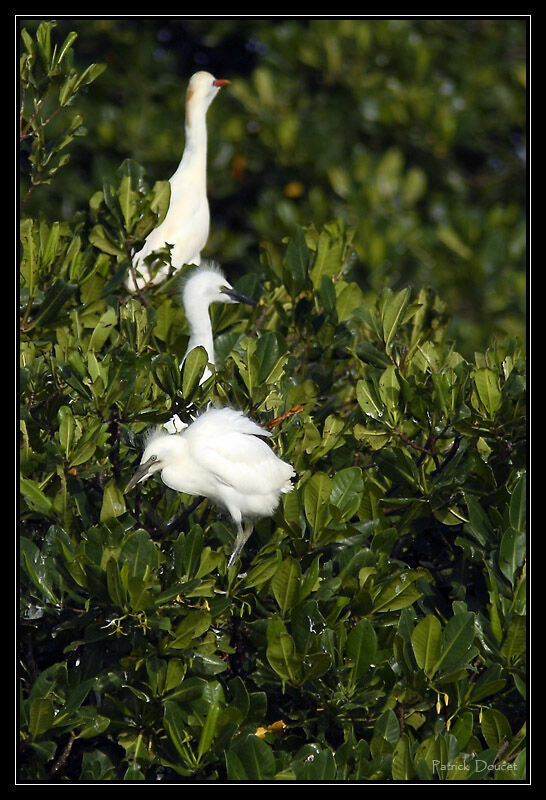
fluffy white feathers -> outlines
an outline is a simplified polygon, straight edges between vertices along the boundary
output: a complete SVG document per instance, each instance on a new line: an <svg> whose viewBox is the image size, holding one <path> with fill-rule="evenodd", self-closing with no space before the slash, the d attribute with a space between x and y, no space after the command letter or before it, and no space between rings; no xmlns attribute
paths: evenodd
<svg viewBox="0 0 546 800"><path fill-rule="evenodd" d="M183 432L174 435L155 431L147 441L140 466L128 485L126 491L159 470L162 481L171 488L182 493L205 496L228 511L238 528L237 543L230 560L232 564L252 530L252 525L246 527L244 533L241 524L258 517L271 516L277 507L282 493L290 492L293 488L291 480L295 475L294 468L276 456L271 447L261 438L272 435L239 411L229 408L210 408L195 419Z"/></svg>

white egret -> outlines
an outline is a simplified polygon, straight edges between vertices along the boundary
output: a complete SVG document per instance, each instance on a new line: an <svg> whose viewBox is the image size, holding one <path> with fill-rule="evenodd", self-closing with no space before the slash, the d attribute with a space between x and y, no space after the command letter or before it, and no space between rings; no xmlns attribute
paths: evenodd
<svg viewBox="0 0 546 800"><path fill-rule="evenodd" d="M174 269L178 270L185 264L200 264L200 254L208 239L210 219L206 180L207 164L207 138L206 115L208 109L221 87L230 83L227 79L217 79L207 71L199 71L192 76L189 82L185 102L185 147L179 166L170 179L171 194L169 208L164 221L147 236L143 248L133 257L133 267L124 285L132 292L150 282L154 284L161 282L168 273L168 267L161 267L153 277L144 259L156 250L168 244L172 244L171 261Z"/></svg>
<svg viewBox="0 0 546 800"><path fill-rule="evenodd" d="M255 307L256 301L234 289L217 265L210 263L192 272L183 285L182 292L182 298L184 309L190 332L190 336L184 360L192 349L198 346L203 346L207 353L209 363L215 365L215 358L212 327L209 310L209 306L213 303L244 303ZM212 374L207 367L201 381L203 381Z"/></svg>
<svg viewBox="0 0 546 800"><path fill-rule="evenodd" d="M237 534L227 567L232 566L252 532L254 519L273 515L282 494L293 490L291 478L295 476L294 468L276 456L272 449L259 437L270 436L270 432L259 426L240 411L226 407L221 409L210 408L199 416L182 432L174 435L155 431L147 441L139 467L128 483L125 492L160 470L162 482L176 491L192 495L202 495L228 511L237 527Z"/></svg>
<svg viewBox="0 0 546 800"><path fill-rule="evenodd" d="M189 352L197 346L203 346L207 353L209 363L215 365L215 358L212 327L209 310L210 304L215 302L224 303L245 303L251 305L256 305L256 301L235 290L232 285L228 282L220 269L214 263L208 263L193 271L185 281L182 290L182 299L186 317L189 327L190 335L187 348L182 363L181 367ZM164 427L170 433L175 433L187 427L176 414ZM202 384L211 374L210 368L206 367L200 380Z"/></svg>

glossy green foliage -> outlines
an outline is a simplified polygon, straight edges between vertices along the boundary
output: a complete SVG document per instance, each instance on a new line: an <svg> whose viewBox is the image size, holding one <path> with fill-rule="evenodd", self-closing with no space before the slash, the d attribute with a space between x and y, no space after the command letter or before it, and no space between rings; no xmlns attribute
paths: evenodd
<svg viewBox="0 0 546 800"><path fill-rule="evenodd" d="M162 217L167 201L164 184L150 180L136 160L126 160L89 194L89 210L70 221L57 222L25 212L21 219L20 451L21 727L20 777L35 781L297 781L525 780L526 574L526 355L516 337L492 338L487 347L467 358L449 333L451 306L426 284L400 287L386 275L373 294L362 287L352 268L359 231L342 220L296 226L284 242L274 227L259 273L249 269L236 280L237 289L259 301L254 309L237 305L212 307L217 366L203 385L204 352L197 349L179 370L189 335L175 277L130 297L123 287L132 249ZM175 493L154 477L126 496L122 492L139 460L144 432L176 414L186 420L210 403L238 407L272 430L271 445L297 472L295 491L285 496L273 518L258 521L238 569L226 567L235 532L230 519L204 500ZM336 37L327 46L329 70L336 76ZM313 49L299 53L303 63L314 64ZM266 114L268 95L262 95L256 113Z"/></svg>
<svg viewBox="0 0 546 800"><path fill-rule="evenodd" d="M386 280L392 288L429 284L450 304L452 331L466 355L486 348L491 334L523 336L526 231L525 222L526 20L522 18L464 19L240 19L58 19L56 33L59 41L76 31L81 73L91 61L108 62L108 70L78 97L78 106L88 132L71 151L73 170L61 172L52 186L46 209L37 191L27 201L32 215L44 210L50 221L82 209L105 178L112 182L121 162L130 157L145 166L150 183L168 179L178 165L184 141L184 99L187 81L198 68L232 80L209 109L209 193L214 223L206 251L239 274L256 271L261 252L281 263L283 239L312 221L318 229L339 216L353 232L352 274L366 294L382 290ZM32 32L39 22L31 19L24 25ZM60 128L61 115L49 127Z"/></svg>

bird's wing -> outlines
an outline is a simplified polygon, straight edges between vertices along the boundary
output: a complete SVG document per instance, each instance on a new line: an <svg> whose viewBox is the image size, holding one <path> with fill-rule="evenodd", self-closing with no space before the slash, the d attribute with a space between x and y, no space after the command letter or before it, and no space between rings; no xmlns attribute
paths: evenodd
<svg viewBox="0 0 546 800"><path fill-rule="evenodd" d="M185 435L191 438L197 438L201 441L212 440L229 432L233 432L257 436L271 436L270 432L244 415L242 411L229 408L211 408L197 417Z"/></svg>
<svg viewBox="0 0 546 800"><path fill-rule="evenodd" d="M211 414L212 409L195 421L184 434L190 446L192 459L203 469L215 475L220 482L246 494L267 494L273 491L279 491L294 473L293 467L279 459L265 442L256 437L270 434L259 426L240 413L226 414L231 409L221 409L222 416Z"/></svg>

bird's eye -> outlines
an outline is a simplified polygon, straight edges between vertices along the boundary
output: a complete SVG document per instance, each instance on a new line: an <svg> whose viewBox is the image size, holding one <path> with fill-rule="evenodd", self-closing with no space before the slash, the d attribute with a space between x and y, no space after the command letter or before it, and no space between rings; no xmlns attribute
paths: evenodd
<svg viewBox="0 0 546 800"><path fill-rule="evenodd" d="M150 461L157 461L157 455L153 455L150 457Z"/></svg>

